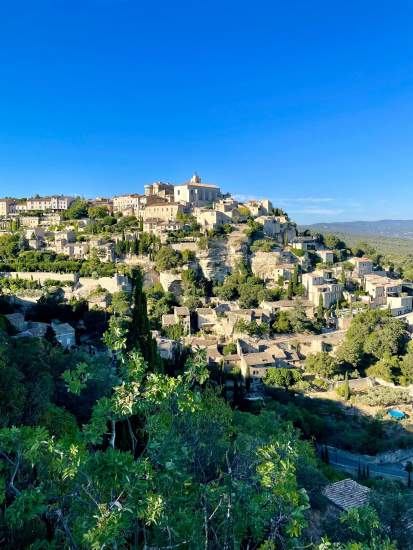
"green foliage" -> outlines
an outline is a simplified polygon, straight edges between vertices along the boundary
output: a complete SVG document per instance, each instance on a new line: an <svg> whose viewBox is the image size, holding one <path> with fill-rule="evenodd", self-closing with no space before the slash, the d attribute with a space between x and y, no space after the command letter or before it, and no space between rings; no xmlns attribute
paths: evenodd
<svg viewBox="0 0 413 550"><path fill-rule="evenodd" d="M176 268L182 264L182 256L180 252L176 251L169 246L163 245L157 253L155 257L156 267L159 272L168 270Z"/></svg>
<svg viewBox="0 0 413 550"><path fill-rule="evenodd" d="M104 218L109 215L108 214L108 208L105 206L96 206L92 207L89 207L87 213L88 217L92 219L100 219Z"/></svg>
<svg viewBox="0 0 413 550"><path fill-rule="evenodd" d="M276 241L275 241L267 239L258 239L253 242L250 247L251 251L252 252L256 252L260 251L265 252L270 252L279 245Z"/></svg>
<svg viewBox="0 0 413 550"><path fill-rule="evenodd" d="M401 384L406 385L413 383L413 346L412 341L410 341L407 348L407 352L401 359L399 364L401 375L399 380Z"/></svg>
<svg viewBox="0 0 413 550"><path fill-rule="evenodd" d="M188 264L189 262L193 262L196 258L195 252L191 251L193 250L184 249L181 253L182 259L183 264Z"/></svg>
<svg viewBox="0 0 413 550"><path fill-rule="evenodd" d="M307 318L304 308L297 301L297 305L290 311L286 311L282 310L278 311L272 326L272 330L276 333L316 333L320 332L320 325L316 322L312 321Z"/></svg>
<svg viewBox="0 0 413 550"><path fill-rule="evenodd" d="M234 354L238 353L237 352L237 347L235 343L234 342L230 342L223 346L223 354L224 356Z"/></svg>
<svg viewBox="0 0 413 550"><path fill-rule="evenodd" d="M85 363L79 363L74 370L67 370L62 373L62 377L66 384L68 392L70 392L76 395L80 395L81 391L87 387L87 382L91 379L91 375L89 371L89 366Z"/></svg>
<svg viewBox="0 0 413 550"><path fill-rule="evenodd" d="M339 361L346 363L355 367L367 366L378 359L382 359L386 356L398 355L404 352L407 340L406 326L401 320L391 317L387 311L379 310L366 310L356 315L352 321L343 342L337 350L337 357Z"/></svg>
<svg viewBox="0 0 413 550"><path fill-rule="evenodd" d="M262 337L270 332L270 328L267 322L263 322L259 323L255 320L248 322L240 318L234 325L234 331L243 334L247 334L250 336Z"/></svg>
<svg viewBox="0 0 413 550"><path fill-rule="evenodd" d="M305 250L300 249L292 247L291 246L290 250L295 256L302 257L306 254Z"/></svg>
<svg viewBox="0 0 413 550"><path fill-rule="evenodd" d="M209 245L208 237L204 236L200 236L197 243L198 249L203 251L208 249L208 243Z"/></svg>
<svg viewBox="0 0 413 550"><path fill-rule="evenodd" d="M130 314L130 298L128 293L124 291L120 291L112 294L111 297L111 309L114 314L118 316L125 316Z"/></svg>
<svg viewBox="0 0 413 550"><path fill-rule="evenodd" d="M280 387L284 389L288 389L296 384L302 380L302 376L300 371L296 369L282 368L275 368L273 369L269 369L266 375L265 380L265 384L271 387Z"/></svg>
<svg viewBox="0 0 413 550"><path fill-rule="evenodd" d="M259 303L265 300L274 300L278 299L280 295L279 291L266 289L265 285L263 280L251 274L248 267L242 264L238 264L232 273L226 277L222 285L215 286L213 290L214 294L224 300L238 300L240 308L253 308L258 307Z"/></svg>
<svg viewBox="0 0 413 550"><path fill-rule="evenodd" d="M88 202L83 200L79 198L74 200L66 211L62 213L62 217L67 220L76 219L86 218L88 215Z"/></svg>
<svg viewBox="0 0 413 550"><path fill-rule="evenodd" d="M329 379L338 373L339 369L336 360L327 352L319 352L312 355L308 355L306 359L305 366L306 371L321 377Z"/></svg>
<svg viewBox="0 0 413 550"><path fill-rule="evenodd" d="M347 372L346 371L345 379L344 383L337 386L335 390L337 394L341 397L346 401L350 400L351 393L348 378Z"/></svg>
<svg viewBox="0 0 413 550"><path fill-rule="evenodd" d="M378 386L376 386L371 388L365 393L359 396L358 399L361 402L371 406L382 406L382 407L400 404L405 404L410 403L411 399L407 390L401 388L397 388Z"/></svg>
<svg viewBox="0 0 413 550"><path fill-rule="evenodd" d="M178 341L186 335L182 323L179 322L174 324L167 326L162 329L163 334L168 338Z"/></svg>
<svg viewBox="0 0 413 550"><path fill-rule="evenodd" d="M400 372L400 365L399 360L397 356L390 356L389 354L385 354L380 360L375 363L370 367L366 369L366 374L369 376L379 378L389 382L394 382L398 380Z"/></svg>
<svg viewBox="0 0 413 550"><path fill-rule="evenodd" d="M333 234L328 234L324 236L324 243L327 247L328 248L334 250L339 250L344 249L346 245L345 244L340 238Z"/></svg>
<svg viewBox="0 0 413 550"><path fill-rule="evenodd" d="M256 221L252 219L249 219L247 223L248 225L244 232L246 236L253 240L262 237L263 225Z"/></svg>

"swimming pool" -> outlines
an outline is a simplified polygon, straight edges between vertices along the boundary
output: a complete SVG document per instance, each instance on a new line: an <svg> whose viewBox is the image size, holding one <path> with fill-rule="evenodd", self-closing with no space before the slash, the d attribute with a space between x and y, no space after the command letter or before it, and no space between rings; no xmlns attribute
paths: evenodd
<svg viewBox="0 0 413 550"><path fill-rule="evenodd" d="M387 414L394 418L398 420L404 419L406 415L404 412L397 409L389 409L387 412Z"/></svg>

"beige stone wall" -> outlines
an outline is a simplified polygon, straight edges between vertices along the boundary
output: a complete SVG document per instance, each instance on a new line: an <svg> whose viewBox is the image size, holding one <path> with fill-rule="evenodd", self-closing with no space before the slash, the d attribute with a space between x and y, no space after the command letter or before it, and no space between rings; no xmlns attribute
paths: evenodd
<svg viewBox="0 0 413 550"><path fill-rule="evenodd" d="M48 280L69 281L75 283L77 280L77 276L72 273L67 273L41 272L1 272L0 277L9 278L17 278L25 280L31 280L39 282L41 284Z"/></svg>

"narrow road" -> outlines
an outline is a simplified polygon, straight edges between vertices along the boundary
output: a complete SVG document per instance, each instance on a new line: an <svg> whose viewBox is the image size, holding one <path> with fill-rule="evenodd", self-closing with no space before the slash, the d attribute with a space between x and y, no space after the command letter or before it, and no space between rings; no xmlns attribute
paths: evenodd
<svg viewBox="0 0 413 550"><path fill-rule="evenodd" d="M342 451L333 447L328 446L328 456L329 464L333 467L345 470L359 472L359 467L368 467L370 476L380 476L399 479L407 482L408 476L403 465L398 463L394 464L378 464L373 462L367 461L361 456ZM317 445L319 452L320 452L323 446Z"/></svg>

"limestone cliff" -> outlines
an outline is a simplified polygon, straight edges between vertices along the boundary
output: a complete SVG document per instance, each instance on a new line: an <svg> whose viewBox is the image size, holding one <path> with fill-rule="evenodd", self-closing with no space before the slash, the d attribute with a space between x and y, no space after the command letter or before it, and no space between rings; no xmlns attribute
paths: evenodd
<svg viewBox="0 0 413 550"><path fill-rule="evenodd" d="M242 231L236 231L224 237L215 239L210 239L207 250L198 250L196 254L199 265L204 277L215 282L222 282L224 279L234 268L240 261L248 261L248 238Z"/></svg>

